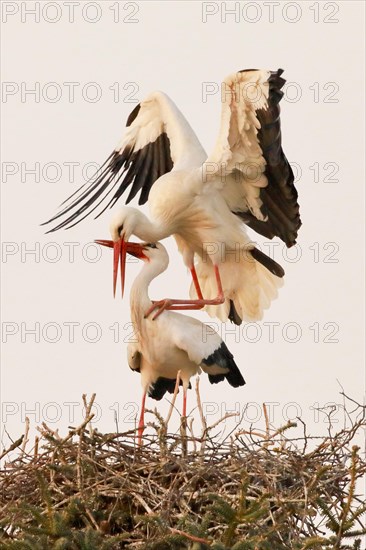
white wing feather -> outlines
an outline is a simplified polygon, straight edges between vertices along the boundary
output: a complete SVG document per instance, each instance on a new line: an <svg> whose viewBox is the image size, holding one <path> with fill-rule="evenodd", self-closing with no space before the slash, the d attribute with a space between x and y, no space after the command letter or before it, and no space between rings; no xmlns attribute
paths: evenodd
<svg viewBox="0 0 366 550"><path fill-rule="evenodd" d="M257 136L260 125L255 112L259 109L264 109L268 108L269 85L268 80L270 72L256 70L233 73L222 82L221 93L222 107L220 132L214 150L203 165L202 177L208 182L213 182L223 188L223 194L230 208L237 211L249 211L259 220L266 220L260 209L262 203L260 196L260 189L269 185L264 173L266 164Z"/></svg>
<svg viewBox="0 0 366 550"><path fill-rule="evenodd" d="M165 316L169 323L170 329L170 334L172 341L176 347L186 352L190 360L200 366L203 360L212 354L216 349L220 347L222 340L216 331L209 325L207 325L194 318L172 312L165 312L170 314Z"/></svg>
<svg viewBox="0 0 366 550"><path fill-rule="evenodd" d="M173 101L164 93L159 90L148 95L140 104L140 109L137 116L127 129L121 141L115 150L120 153L124 150L126 146L133 147L135 152L141 149L150 143L155 141L165 131L170 141L171 158L174 164L174 169L180 168L188 157L191 164L200 166L207 156L191 126Z"/></svg>

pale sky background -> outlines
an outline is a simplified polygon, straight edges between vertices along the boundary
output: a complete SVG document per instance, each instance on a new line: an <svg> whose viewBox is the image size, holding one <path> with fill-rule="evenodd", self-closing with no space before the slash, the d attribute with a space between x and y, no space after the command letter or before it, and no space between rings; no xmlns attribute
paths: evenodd
<svg viewBox="0 0 366 550"><path fill-rule="evenodd" d="M218 131L221 105L217 86L228 73L245 68L285 69L286 87L282 107L283 144L286 155L295 166L303 224L296 249L287 251L279 240L273 254L286 270L285 287L259 324L238 328L212 320L204 313L191 313L204 321L214 322L233 354L248 384L237 391L224 383L212 387L203 375L200 393L210 422L219 419L219 413L248 406L244 422L264 426L261 403L270 403L271 419L277 427L300 412L311 433L323 433L326 426L312 408L332 402L341 403L337 378L351 397L364 400L363 309L364 248L363 91L363 2L275 2L273 21L268 4L242 2L237 16L225 14L220 2L120 2L118 14L116 1L74 4L74 22L69 22L71 8L63 2L40 3L39 23L26 9L34 9L35 2L2 2L3 20L2 56L3 78L2 123L2 348L1 384L2 420L13 438L19 437L27 413L33 427L43 421L63 431L81 420L81 394L96 392L98 428L107 432L115 430L113 408L119 411L119 430L132 428L141 395L139 376L129 370L126 359L126 343L130 335L128 290L140 267L134 262L127 265L126 299L112 299L112 261L109 249L93 262L98 249L89 243L96 238L109 238L110 211L96 221L90 218L71 230L45 235L39 224L55 213L58 205L84 182L83 169L87 163L102 163L120 139L126 119L136 102L157 88L169 94L188 119L208 152L212 149ZM164 241L170 252L171 266L151 287L151 297L187 296L190 279L171 239ZM343 414L337 409L333 418L342 426ZM74 340L70 341L70 324L74 322ZM195 405L194 392L190 393L189 408ZM73 102L69 94L72 81L75 85ZM158 409L165 412L168 402L160 402ZM8 439L2 428L2 443L7 446ZM70 163L74 163L74 178L70 177ZM213 94L203 98L207 85ZM26 331L36 327L37 337ZM36 96L25 92L36 88ZM93 102L96 91L102 97ZM149 399L148 408L157 404Z"/></svg>

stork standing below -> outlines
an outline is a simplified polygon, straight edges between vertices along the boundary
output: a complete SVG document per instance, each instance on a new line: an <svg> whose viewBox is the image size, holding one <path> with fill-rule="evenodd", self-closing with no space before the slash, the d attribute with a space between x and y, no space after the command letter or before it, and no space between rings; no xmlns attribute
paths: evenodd
<svg viewBox="0 0 366 550"><path fill-rule="evenodd" d="M117 202L126 189L131 186L126 204L140 191L139 204L149 203L152 220L135 208L124 208L113 217L110 232L116 248L116 257L120 254L124 263L126 242L132 234L145 241L156 242L173 234L192 277L191 300L166 299L153 304L145 314L157 310L155 317L166 308L180 309L183 304L194 309L206 306L208 313L224 321L228 318L235 323L260 319L281 285L284 271L279 264L255 247L245 230L246 225L269 239L278 236L289 246L294 245L301 224L292 170L282 150L279 109L284 81L281 69L275 72L260 70L246 70L235 73L226 78L221 87L222 114L220 132L212 154L208 157L191 127L173 102L163 92L154 92L134 108L127 120L127 130L121 143L105 162L98 177L81 188L65 202L63 210L46 223L60 221L51 231L74 226L105 202L100 213Z"/></svg>
<svg viewBox="0 0 366 550"><path fill-rule="evenodd" d="M130 295L131 317L138 342L128 344L128 362L131 369L141 374L143 393L138 431L139 443L141 445L144 423L144 415L146 394L159 401L167 391L171 394L174 390L178 371L181 371L181 379L183 386L183 417L187 416L187 402L186 393L190 383L190 378L202 370L208 374L209 381L214 384L226 379L232 387L244 386L245 382L230 352L218 334L198 320L176 312L166 311L155 321L145 317L146 309L152 306L148 291L151 281L168 268L169 259L165 247L160 243L130 243L126 244L126 252L144 261L144 266L132 285ZM113 247L113 241L98 240L99 244Z"/></svg>

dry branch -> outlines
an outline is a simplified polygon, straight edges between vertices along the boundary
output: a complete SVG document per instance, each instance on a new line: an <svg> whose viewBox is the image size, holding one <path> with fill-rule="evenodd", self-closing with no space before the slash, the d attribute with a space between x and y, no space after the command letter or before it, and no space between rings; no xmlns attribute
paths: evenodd
<svg viewBox="0 0 366 550"><path fill-rule="evenodd" d="M39 428L40 436L36 441L36 448L26 453L22 437L1 454L8 459L0 473L0 547L5 549L34 548L98 549L143 548L154 550L183 549L226 549L288 550L361 548L358 542L364 530L363 515L366 507L356 489L357 484L366 471L366 463L354 441L365 428L365 408L357 403L347 419L354 419L350 426L334 434L331 428L323 438L309 438L304 425L303 437L290 438L291 425L272 429L265 414L265 430L256 432L238 425L235 434L221 442L209 433L218 422L209 427L203 417L201 436L195 438L191 422L189 434L169 434L167 423L155 413L155 433L145 434L143 447L136 450L135 431L103 434L91 425L93 396L89 404L84 397L86 419L63 438L45 425ZM11 451L17 454L9 459Z"/></svg>

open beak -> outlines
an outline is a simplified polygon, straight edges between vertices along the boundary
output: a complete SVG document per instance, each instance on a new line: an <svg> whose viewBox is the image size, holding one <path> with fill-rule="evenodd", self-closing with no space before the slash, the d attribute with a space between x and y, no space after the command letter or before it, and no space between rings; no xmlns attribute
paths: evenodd
<svg viewBox="0 0 366 550"><path fill-rule="evenodd" d="M144 258L143 247L140 243L127 242L122 238L116 242L109 240L95 240L95 243L114 249L113 260L113 295L115 296L117 283L118 269L120 263L122 298L124 293L126 262L126 257L127 253L140 259Z"/></svg>

